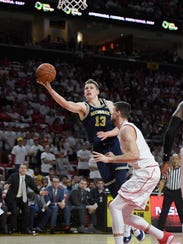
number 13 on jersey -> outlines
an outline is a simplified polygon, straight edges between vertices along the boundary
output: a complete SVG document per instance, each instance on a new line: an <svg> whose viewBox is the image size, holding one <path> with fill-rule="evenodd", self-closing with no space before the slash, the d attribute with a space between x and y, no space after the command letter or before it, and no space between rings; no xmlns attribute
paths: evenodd
<svg viewBox="0 0 183 244"><path fill-rule="evenodd" d="M96 127L101 126L106 126L106 117L104 116L96 116L95 119L95 126L98 126Z"/></svg>

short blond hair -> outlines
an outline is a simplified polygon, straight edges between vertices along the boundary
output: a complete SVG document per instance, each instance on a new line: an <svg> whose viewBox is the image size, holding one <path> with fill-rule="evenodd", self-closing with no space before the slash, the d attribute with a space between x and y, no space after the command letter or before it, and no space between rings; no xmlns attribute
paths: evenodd
<svg viewBox="0 0 183 244"><path fill-rule="evenodd" d="M90 84L94 84L99 91L99 85L96 81L92 79L88 79L85 83L85 85Z"/></svg>

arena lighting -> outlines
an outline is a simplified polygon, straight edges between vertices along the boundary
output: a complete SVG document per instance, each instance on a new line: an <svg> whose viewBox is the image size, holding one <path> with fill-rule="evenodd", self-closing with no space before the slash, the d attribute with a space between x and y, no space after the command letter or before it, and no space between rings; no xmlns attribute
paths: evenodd
<svg viewBox="0 0 183 244"><path fill-rule="evenodd" d="M81 16L82 14L78 9L74 8L70 8L66 7L64 10L65 13L69 15L70 14L74 16Z"/></svg>
<svg viewBox="0 0 183 244"><path fill-rule="evenodd" d="M147 20L139 19L132 18L126 17L118 16L106 14L99 13L93 12L89 12L88 15L91 16L102 18L109 19L117 20L127 22L131 22L140 24L151 25L155 25L155 23L156 22Z"/></svg>
<svg viewBox="0 0 183 244"><path fill-rule="evenodd" d="M37 10L43 10L45 12L53 12L54 10L54 8L51 8L50 4L44 3L40 3L42 2L37 1L34 6Z"/></svg>
<svg viewBox="0 0 183 244"><path fill-rule="evenodd" d="M6 0L0 0L1 3L9 4L16 5L25 5L25 2L24 1L20 1Z"/></svg>
<svg viewBox="0 0 183 244"><path fill-rule="evenodd" d="M165 29L167 29L171 31L178 30L178 27L174 24L176 23L171 23L167 21L163 21L162 23L162 27Z"/></svg>

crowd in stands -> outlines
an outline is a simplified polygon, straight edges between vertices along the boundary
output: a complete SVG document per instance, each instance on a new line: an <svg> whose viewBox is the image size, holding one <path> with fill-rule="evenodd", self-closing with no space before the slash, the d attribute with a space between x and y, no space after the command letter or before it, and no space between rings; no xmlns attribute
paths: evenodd
<svg viewBox="0 0 183 244"><path fill-rule="evenodd" d="M181 18L183 17L182 12L183 4L181 0L166 0L168 1L160 0L152 0L148 1L140 0L109 0L105 1L105 0L96 1L88 0L89 7L99 11L113 13L123 14L125 13L126 15L130 14L137 17L137 16L146 17L154 19L165 17Z"/></svg>
<svg viewBox="0 0 183 244"><path fill-rule="evenodd" d="M34 73L37 66L44 61L28 60L24 62L5 59L0 61L0 151L0 163L2 174L2 181L5 181L14 172L18 170L19 165L28 161L28 172L35 181L39 188L43 187L45 176L50 187L57 187L59 183L61 189L66 189L67 194L71 193L74 178L82 180L83 176L88 180L83 182L81 187L87 188L90 181L92 187L93 179L100 177L94 162L90 162L91 150L90 144L88 143L86 134L77 116L59 107L35 80ZM101 97L114 101L125 100L132 104L133 110L131 119L142 131L150 145L156 160L161 164L162 156L161 152L162 139L165 129L173 111L182 97L183 74L180 72L175 73L170 71L161 70L151 70L141 67L136 67L125 64L121 64L115 65L111 63L103 63L87 60L76 62L58 60L53 63L57 70L57 76L53 84L57 91L64 96L67 100L79 101L83 100L83 84L89 78L95 79L100 85ZM40 209L32 207L31 211L32 215L30 229L37 228L36 232L44 232L47 226L50 226L50 232L54 234L57 221L55 217L59 211L64 213L65 218L64 222L66 230L70 229L70 209L64 212L66 199L61 199L59 207L54 209L55 215L51 217L52 210L44 212L43 208L49 209L54 206L50 204L41 205ZM86 213L83 208L79 208L80 223L78 231L82 233L96 232L96 216L93 216L97 208L95 202L91 201L87 202L90 198L86 193L86 200L85 205L90 206L87 210L90 216L88 223L90 228L86 229L83 221L83 217ZM175 141L174 151L176 152L182 144L182 135L180 130ZM33 216L39 212L43 213L43 219L36 223ZM46 203L52 201L45 196ZM4 228L3 232L7 232L9 230ZM73 211L79 209L73 207ZM21 158L20 153L19 147L21 147ZM73 205L76 206L73 199ZM83 166L84 159L86 162Z"/></svg>
<svg viewBox="0 0 183 244"><path fill-rule="evenodd" d="M103 211L106 205L106 190L102 179L96 179L89 184L89 180L80 176L75 175L70 178L66 175L61 178L58 176L54 167L50 168L49 173L50 174L44 175L29 168L27 161L25 163L19 164L19 168L10 174L6 182L1 178L0 191L0 233L7 234L21 233L26 234L45 233L49 231L49 233L53 234L58 231L61 232L72 232L71 227L73 227L80 233L94 233L101 232L105 225L100 225L102 219L104 222L105 215L105 211ZM24 194L21 188L22 186L21 179L25 179L24 180L28 186L25 193L26 199L24 202Z"/></svg>
<svg viewBox="0 0 183 244"><path fill-rule="evenodd" d="M106 43L105 42L100 45L89 45L86 43L82 42L78 44L71 37L71 40L67 42L64 41L64 39L58 38L55 40L49 35L38 43L35 44L25 43L25 46L41 48L46 48L55 50L72 52L80 58L82 59L87 56L93 56L97 55L104 56L115 57L125 59L133 59L139 61L149 61L167 64L167 63L172 64L178 65L183 63L183 59L181 57L177 52L176 46L170 49L166 49L159 47L154 47L149 44L145 45L143 49L138 48L134 48L132 43L128 48L127 46L131 41L125 36L120 38L116 40L112 40ZM131 35L131 39L133 43L133 35ZM112 42L112 48L110 47ZM120 44L123 43L123 45Z"/></svg>
<svg viewBox="0 0 183 244"><path fill-rule="evenodd" d="M132 119L142 130L146 138L150 140L157 140L161 142L164 131L172 113L178 103L182 98L182 72L167 71L159 70L151 70L141 67L131 67L124 63L123 65L115 65L107 63L96 63L89 60L85 60L81 63L77 63L66 61L57 61L53 63L57 70L57 77L53 84L56 90L68 100L79 101L83 101L83 84L88 78L92 78L100 84L101 97L114 101L125 100L131 103L135 109L132 115ZM34 75L35 69L42 61L27 60L25 63L17 61L1 60L0 79L0 93L1 101L0 106L1 148L8 151L12 148L17 137L22 137L26 140L31 142L29 146L33 146L33 138L38 136L43 141L47 141L53 145L55 152L59 149L67 152L70 162L75 157L76 153L81 147L83 141L87 141L87 137L84 129L77 116L59 107L40 85L36 83Z"/></svg>

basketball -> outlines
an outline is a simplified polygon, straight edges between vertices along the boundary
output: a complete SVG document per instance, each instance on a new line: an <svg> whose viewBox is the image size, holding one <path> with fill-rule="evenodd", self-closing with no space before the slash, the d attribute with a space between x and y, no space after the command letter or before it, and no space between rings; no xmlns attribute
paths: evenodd
<svg viewBox="0 0 183 244"><path fill-rule="evenodd" d="M36 70L36 76L37 80L45 83L46 82L51 82L55 79L56 75L56 71L55 67L51 64L47 63L42 63L44 64L39 65L37 69Z"/></svg>

